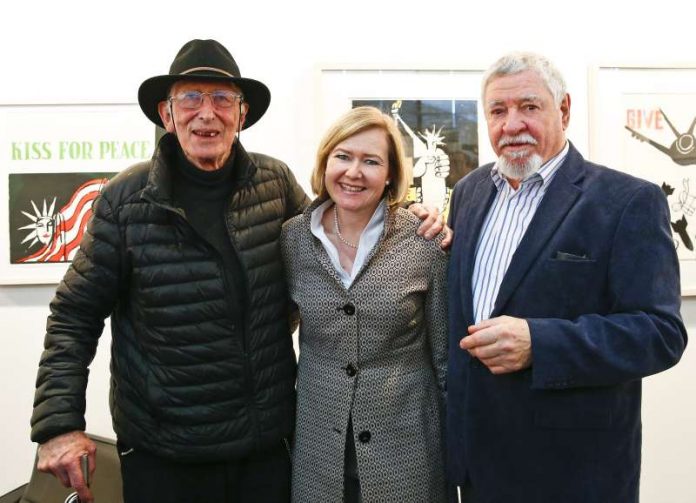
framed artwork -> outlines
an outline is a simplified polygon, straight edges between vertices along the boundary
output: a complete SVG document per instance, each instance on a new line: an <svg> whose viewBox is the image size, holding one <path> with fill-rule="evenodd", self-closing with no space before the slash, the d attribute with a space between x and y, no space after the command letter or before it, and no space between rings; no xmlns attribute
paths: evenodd
<svg viewBox="0 0 696 503"><path fill-rule="evenodd" d="M494 155L488 143L480 100L481 70L423 69L365 69L323 68L320 75L322 95L318 137L343 113L352 107L371 105L394 118L403 136L405 152L413 170L413 183L408 197L412 200L436 206L447 215L451 189L458 180L483 162L493 161Z"/></svg>
<svg viewBox="0 0 696 503"><path fill-rule="evenodd" d="M696 67L672 66L601 66L592 70L590 85L590 157L594 161L653 182L661 187L667 198L671 214L670 220L674 242L680 262L682 295L696 295L696 138L693 133L696 123Z"/></svg>
<svg viewBox="0 0 696 503"><path fill-rule="evenodd" d="M135 104L76 104L72 105L22 105L0 106L0 191L6 196L0 204L0 284L49 284L59 282L77 250L87 222L92 215L92 203L109 179L123 168L151 157L155 143L154 129Z"/></svg>

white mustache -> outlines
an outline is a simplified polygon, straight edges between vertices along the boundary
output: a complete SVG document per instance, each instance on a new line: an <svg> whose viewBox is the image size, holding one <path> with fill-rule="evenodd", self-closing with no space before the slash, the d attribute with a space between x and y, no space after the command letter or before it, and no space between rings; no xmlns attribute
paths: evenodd
<svg viewBox="0 0 696 503"><path fill-rule="evenodd" d="M507 145L514 144L524 144L537 145L538 143L531 135L526 133L524 133L514 136L504 136L499 139L498 143L498 147L502 148Z"/></svg>

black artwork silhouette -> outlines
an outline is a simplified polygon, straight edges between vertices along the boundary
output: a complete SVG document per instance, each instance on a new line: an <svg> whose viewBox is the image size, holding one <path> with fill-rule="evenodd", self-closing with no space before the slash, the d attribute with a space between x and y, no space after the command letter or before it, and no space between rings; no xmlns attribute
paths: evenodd
<svg viewBox="0 0 696 503"><path fill-rule="evenodd" d="M689 250L693 251L694 247L692 242L688 234L687 229L688 224L685 216L681 216L683 217L675 222L670 222L672 227L673 231L677 233L681 239L685 247Z"/></svg>

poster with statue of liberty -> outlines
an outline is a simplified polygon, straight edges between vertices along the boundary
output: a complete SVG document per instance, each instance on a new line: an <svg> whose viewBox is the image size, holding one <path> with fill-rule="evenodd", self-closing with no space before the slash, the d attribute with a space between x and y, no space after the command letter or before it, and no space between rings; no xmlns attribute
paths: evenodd
<svg viewBox="0 0 696 503"><path fill-rule="evenodd" d="M70 262L74 257L85 232L87 223L92 215L92 205L104 186L115 173L91 173L55 173L9 174L10 236L10 264L32 264Z"/></svg>
<svg viewBox="0 0 696 503"><path fill-rule="evenodd" d="M0 208L0 233L3 237L0 248L0 284L51 284L59 281L74 258L91 217L93 204L109 180L124 168L151 157L155 139L154 130L135 104L68 104L64 105L0 105L0 193L4 194Z"/></svg>
<svg viewBox="0 0 696 503"><path fill-rule="evenodd" d="M480 99L482 70L473 68L453 68L424 65L426 66L374 68L348 67L341 65L321 68L318 81L319 87L316 127L316 136L320 137L329 125L348 109L360 106L373 106L395 119L403 138L405 150L413 169L413 181L408 199L436 206L447 216L451 192L456 182L478 166L496 160L488 139ZM311 165L309 157L304 163Z"/></svg>
<svg viewBox="0 0 696 503"><path fill-rule="evenodd" d="M396 97L392 99L368 100L352 100L352 106L373 106L393 117L402 134L406 156L413 170L413 182L409 194L410 200L435 206L444 214L448 214L450 194L454 185L458 180L478 166L479 157L478 144L478 123L477 102L473 100L435 99L431 100L401 99Z"/></svg>

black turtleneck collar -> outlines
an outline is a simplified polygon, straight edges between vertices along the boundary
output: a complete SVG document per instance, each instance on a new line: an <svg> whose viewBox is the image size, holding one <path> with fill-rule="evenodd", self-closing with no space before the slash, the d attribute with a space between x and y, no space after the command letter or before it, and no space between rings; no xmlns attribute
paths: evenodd
<svg viewBox="0 0 696 503"><path fill-rule="evenodd" d="M173 183L171 192L174 204L184 209L187 215L197 212L207 211L203 209L214 201L225 201L235 188L235 155L234 150L221 168L213 171L202 170L194 165L188 160L177 142L177 147L172 156L172 175ZM215 204L207 210L220 211Z"/></svg>
<svg viewBox="0 0 696 503"><path fill-rule="evenodd" d="M177 205L176 201L181 201L181 194L187 185L201 189L211 189L238 188L245 184L253 175L256 168L238 139L233 144L231 155L221 169L209 172L200 169L191 164L185 156L175 135L167 132L159 141L157 148L153 156L153 168L149 178L147 191L155 199L167 204Z"/></svg>
<svg viewBox="0 0 696 503"><path fill-rule="evenodd" d="M176 155L174 163L179 174L185 179L195 184L210 186L218 186L227 182L231 179L234 171L235 149L233 148L230 155L222 167L216 170L209 171L200 169L196 166L187 158L178 142L177 141Z"/></svg>

